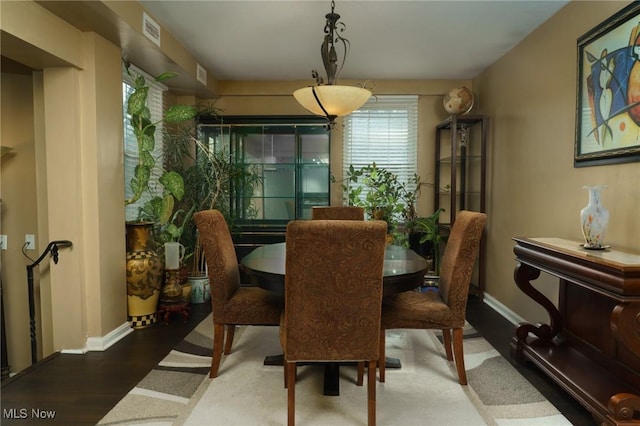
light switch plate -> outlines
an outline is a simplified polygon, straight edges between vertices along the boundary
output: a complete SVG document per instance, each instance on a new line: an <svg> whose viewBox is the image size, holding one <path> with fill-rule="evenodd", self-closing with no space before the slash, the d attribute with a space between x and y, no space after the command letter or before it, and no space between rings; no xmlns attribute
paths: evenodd
<svg viewBox="0 0 640 426"><path fill-rule="evenodd" d="M35 250L35 235L33 234L26 234L25 237L25 250Z"/></svg>
<svg viewBox="0 0 640 426"><path fill-rule="evenodd" d="M3 250L7 250L7 235L0 235L0 249Z"/></svg>

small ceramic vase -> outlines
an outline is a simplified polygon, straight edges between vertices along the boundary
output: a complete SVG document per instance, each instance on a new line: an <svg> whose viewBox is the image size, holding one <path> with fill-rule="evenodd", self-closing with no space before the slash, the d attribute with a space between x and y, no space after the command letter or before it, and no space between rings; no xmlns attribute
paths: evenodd
<svg viewBox="0 0 640 426"><path fill-rule="evenodd" d="M604 248L604 239L609 219L609 211L601 203L600 191L607 187L602 185L600 186L584 186L583 189L589 190L589 201L587 206L582 209L580 214L582 231L585 241L584 247L588 249L600 249Z"/></svg>

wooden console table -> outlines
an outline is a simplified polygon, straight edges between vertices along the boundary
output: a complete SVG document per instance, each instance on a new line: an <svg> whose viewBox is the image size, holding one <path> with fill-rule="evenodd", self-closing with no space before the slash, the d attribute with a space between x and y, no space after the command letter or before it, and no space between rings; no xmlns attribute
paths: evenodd
<svg viewBox="0 0 640 426"><path fill-rule="evenodd" d="M613 249L597 251L583 249L579 242L556 238L514 238L516 244L514 250L518 264L515 269L514 276L517 287L548 311L550 324L520 323L510 346L512 354L519 362L530 361L553 379L589 411L598 424L615 425L640 425L640 253L623 252ZM530 283L540 276L541 271L559 278L559 293L558 308Z"/></svg>

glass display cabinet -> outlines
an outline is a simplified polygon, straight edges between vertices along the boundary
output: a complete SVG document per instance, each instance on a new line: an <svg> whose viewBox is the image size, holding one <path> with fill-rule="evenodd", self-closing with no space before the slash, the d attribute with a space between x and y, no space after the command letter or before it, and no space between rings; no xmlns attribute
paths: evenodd
<svg viewBox="0 0 640 426"><path fill-rule="evenodd" d="M215 122L200 122L200 137L210 146L225 146L229 151L234 162L256 171L260 179L257 185L234 187L231 208L235 226L240 230L236 235L236 245L251 249L259 244L283 241L287 222L296 219L311 219L311 207L330 205L330 135L324 119L306 117L224 117Z"/></svg>
<svg viewBox="0 0 640 426"><path fill-rule="evenodd" d="M435 198L434 203L435 209L443 208L440 217L441 232L446 236L455 222L455 216L461 210L485 212L486 178L486 161L488 118L482 115L451 115L436 126L435 153L435 175L434 188ZM484 237L481 243L479 261L472 281L475 292L481 296L484 290L485 268L485 244Z"/></svg>

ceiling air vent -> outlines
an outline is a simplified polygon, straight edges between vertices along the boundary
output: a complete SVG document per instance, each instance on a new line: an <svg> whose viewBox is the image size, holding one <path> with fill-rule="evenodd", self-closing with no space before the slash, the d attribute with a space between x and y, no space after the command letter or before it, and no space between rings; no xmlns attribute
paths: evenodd
<svg viewBox="0 0 640 426"><path fill-rule="evenodd" d="M150 16L143 12L143 16L142 29L144 35L153 42L159 47L160 47L161 28L159 24L154 21Z"/></svg>
<svg viewBox="0 0 640 426"><path fill-rule="evenodd" d="M207 84L207 70L202 66L198 63L197 64L197 73L196 77L199 82L206 86Z"/></svg>

